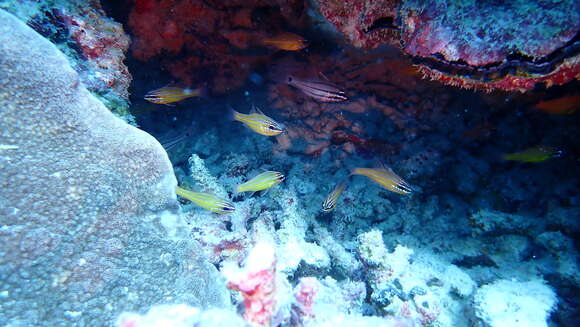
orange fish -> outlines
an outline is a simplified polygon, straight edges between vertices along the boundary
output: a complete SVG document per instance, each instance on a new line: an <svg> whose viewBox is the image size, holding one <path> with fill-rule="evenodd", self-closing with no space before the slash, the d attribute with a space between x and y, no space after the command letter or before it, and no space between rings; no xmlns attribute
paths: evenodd
<svg viewBox="0 0 580 327"><path fill-rule="evenodd" d="M308 46L308 42L302 37L296 34L290 33L283 33L270 38L262 39L262 43L265 45L274 47L280 50L293 51L298 51L303 49Z"/></svg>
<svg viewBox="0 0 580 327"><path fill-rule="evenodd" d="M187 88L183 88L171 86L166 86L149 92L144 96L144 99L150 102L157 104L162 104L169 105L176 102L179 102L188 98L202 96L202 89L200 88L195 89Z"/></svg>
<svg viewBox="0 0 580 327"><path fill-rule="evenodd" d="M566 96L551 100L538 102L534 107L535 108L549 114L571 114L577 111L580 107L580 95L576 95L572 96Z"/></svg>

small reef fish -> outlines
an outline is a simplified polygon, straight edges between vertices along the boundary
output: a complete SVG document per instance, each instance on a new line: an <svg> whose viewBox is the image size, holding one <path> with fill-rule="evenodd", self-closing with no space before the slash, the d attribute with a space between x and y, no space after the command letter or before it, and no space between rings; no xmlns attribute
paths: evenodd
<svg viewBox="0 0 580 327"><path fill-rule="evenodd" d="M177 186L176 191L177 195L190 201L201 207L218 214L227 214L231 213L235 211L234 205L230 202L226 200L221 199L212 194L207 193L195 192L178 187Z"/></svg>
<svg viewBox="0 0 580 327"><path fill-rule="evenodd" d="M580 94L575 96L566 96L559 98L551 100L546 101L542 101L533 106L535 109L540 110L546 113L560 115L571 114L577 111L580 107Z"/></svg>
<svg viewBox="0 0 580 327"><path fill-rule="evenodd" d="M300 90L305 94L319 101L324 102L340 102L348 100L344 92L328 82L320 80L302 80L297 78L293 76L287 76L286 83Z"/></svg>
<svg viewBox="0 0 580 327"><path fill-rule="evenodd" d="M253 178L242 184L241 184L236 187L236 192L240 193L249 191L254 192L259 191L266 190L284 181L285 178L283 174L275 171L266 171L261 173Z"/></svg>
<svg viewBox="0 0 580 327"><path fill-rule="evenodd" d="M173 103L179 102L192 97L196 97L201 96L203 92L201 88L194 89L188 88L183 88L170 86L166 86L149 92L144 96L144 99L150 102L157 104L162 104L169 105Z"/></svg>
<svg viewBox="0 0 580 327"><path fill-rule="evenodd" d="M347 184L346 181L341 181L343 182L338 183L324 201L322 205L322 211L325 212L329 212L333 210L336 206L338 200L343 192L346 188Z"/></svg>
<svg viewBox="0 0 580 327"><path fill-rule="evenodd" d="M257 108L253 108L249 114L244 114L231 109L232 113L233 119L242 123L247 127L261 135L270 136L275 136L280 134L284 132L284 126L271 118L267 116Z"/></svg>
<svg viewBox="0 0 580 327"><path fill-rule="evenodd" d="M555 158L561 157L564 153L563 151L553 147L540 145L538 145L522 151L509 154L505 154L503 157L504 160L515 161L521 162L534 163L542 162L550 159Z"/></svg>
<svg viewBox="0 0 580 327"><path fill-rule="evenodd" d="M357 168L352 171L351 175L360 175L365 176L369 178L383 187L388 190L400 194L408 194L413 192L413 188L404 180L395 173L392 169L388 168Z"/></svg>
<svg viewBox="0 0 580 327"><path fill-rule="evenodd" d="M291 33L283 33L270 38L263 39L262 42L265 45L274 47L280 50L293 51L298 51L303 49L308 46L308 42L304 38L299 35Z"/></svg>

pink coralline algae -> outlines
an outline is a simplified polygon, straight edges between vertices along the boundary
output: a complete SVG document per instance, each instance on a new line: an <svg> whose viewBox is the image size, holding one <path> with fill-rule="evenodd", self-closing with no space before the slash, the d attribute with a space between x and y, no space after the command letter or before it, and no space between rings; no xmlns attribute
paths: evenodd
<svg viewBox="0 0 580 327"><path fill-rule="evenodd" d="M408 0L404 1L319 1L320 11L325 18L336 26L352 44L358 47L373 48L383 44L398 45L406 55L410 55L422 74L427 77L450 85L488 90L527 91L542 83L548 87L563 84L574 79L580 79L580 43L578 36L580 29L580 3L574 0L558 1L517 1L503 4L495 2L458 2L445 0L431 1Z"/></svg>
<svg viewBox="0 0 580 327"><path fill-rule="evenodd" d="M259 326L268 326L275 312L277 303L276 298L277 285L276 270L276 262L275 251L273 245L266 243L258 243L252 250L247 260L246 267L242 270L237 269L227 270L224 273L228 280L227 287L234 290L240 291L244 300L245 311L243 317L250 323Z"/></svg>
<svg viewBox="0 0 580 327"><path fill-rule="evenodd" d="M310 317L314 315L313 310L313 305L320 286L318 280L313 277L306 277L301 279L299 283L295 288L294 295L299 307L301 313L305 316Z"/></svg>

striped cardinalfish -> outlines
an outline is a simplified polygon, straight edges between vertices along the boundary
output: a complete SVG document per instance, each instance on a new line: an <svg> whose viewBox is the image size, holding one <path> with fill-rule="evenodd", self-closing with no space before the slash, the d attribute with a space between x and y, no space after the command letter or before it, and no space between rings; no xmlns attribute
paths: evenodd
<svg viewBox="0 0 580 327"><path fill-rule="evenodd" d="M395 173L392 169L388 168L357 168L352 171L351 175L359 175L366 176L386 189L393 192L401 194L408 194L413 192L413 188L404 180Z"/></svg>
<svg viewBox="0 0 580 327"><path fill-rule="evenodd" d="M266 171L261 173L253 178L244 183L237 186L236 191L237 193L250 191L253 192L259 191L266 190L284 181L285 178L283 174L275 171Z"/></svg>
<svg viewBox="0 0 580 327"><path fill-rule="evenodd" d="M346 188L347 184L346 181L341 181L343 182L338 183L324 201L322 205L322 211L325 212L329 212L333 210L336 206L338 200L343 192Z"/></svg>
<svg viewBox="0 0 580 327"><path fill-rule="evenodd" d="M207 193L195 192L178 187L176 189L176 194L183 198L188 200L199 206L215 213L222 214L226 214L234 212L235 208L233 204L229 201L221 199L212 194Z"/></svg>
<svg viewBox="0 0 580 327"><path fill-rule="evenodd" d="M183 88L171 86L167 86L148 92L144 97L144 99L150 102L157 104L162 104L169 105L173 103L179 102L188 98L202 96L203 92L201 88L194 89L188 88Z"/></svg>
<svg viewBox="0 0 580 327"><path fill-rule="evenodd" d="M344 91L340 90L329 82L320 80L302 80L297 78L293 76L288 76L286 82L290 85L300 90L305 94L319 101L324 102L340 102L348 100L346 96Z"/></svg>
<svg viewBox="0 0 580 327"><path fill-rule="evenodd" d="M304 38L299 35L291 33L282 33L270 38L263 39L262 42L265 45L269 46L274 47L280 50L293 51L298 51L303 49L308 46L308 42Z"/></svg>
<svg viewBox="0 0 580 327"><path fill-rule="evenodd" d="M267 116L257 108L252 108L251 112L247 114L240 113L231 108L232 112L233 119L242 123L247 127L261 135L270 136L275 136L281 134L284 130L284 126L271 118Z"/></svg>

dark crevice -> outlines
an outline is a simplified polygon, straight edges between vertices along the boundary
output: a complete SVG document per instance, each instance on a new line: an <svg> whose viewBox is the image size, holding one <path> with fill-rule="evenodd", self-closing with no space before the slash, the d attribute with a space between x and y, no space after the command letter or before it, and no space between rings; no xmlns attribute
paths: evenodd
<svg viewBox="0 0 580 327"><path fill-rule="evenodd" d="M364 33L368 33L379 29L384 29L399 30L399 28L395 25L393 17L381 17L373 22L373 24L364 30Z"/></svg>

